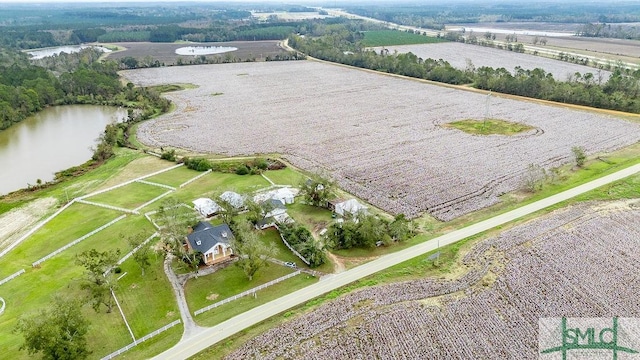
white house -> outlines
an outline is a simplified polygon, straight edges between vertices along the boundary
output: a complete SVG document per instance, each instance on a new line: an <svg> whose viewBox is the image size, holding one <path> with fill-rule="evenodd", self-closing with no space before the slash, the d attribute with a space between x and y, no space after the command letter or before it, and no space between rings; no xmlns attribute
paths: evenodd
<svg viewBox="0 0 640 360"><path fill-rule="evenodd" d="M254 202L260 203L272 199L281 201L285 204L290 204L294 203L296 194L297 195L300 190L292 188L285 187L263 192L257 193L254 197Z"/></svg>
<svg viewBox="0 0 640 360"><path fill-rule="evenodd" d="M230 258L233 253L231 242L234 237L232 232L227 224L214 226L208 222L200 222L193 227L193 231L187 236L187 247L194 251L198 251L202 254L205 264L210 265Z"/></svg>
<svg viewBox="0 0 640 360"><path fill-rule="evenodd" d="M244 201L245 201L243 196L237 193L230 191L226 191L219 196L219 198L225 201L235 208L235 209L240 210L244 208Z"/></svg>
<svg viewBox="0 0 640 360"><path fill-rule="evenodd" d="M344 201L331 204L332 210L337 214L341 216L349 215L350 216L357 216L361 212L366 213L368 208L362 204L361 204L355 199L352 199Z"/></svg>
<svg viewBox="0 0 640 360"><path fill-rule="evenodd" d="M264 214L262 221L261 219L256 225L257 228L262 230L267 228L272 227L278 224L286 223L286 224L295 222L287 213L286 208L281 200L271 199L267 201L271 204L271 210Z"/></svg>
<svg viewBox="0 0 640 360"><path fill-rule="evenodd" d="M219 213L222 209L216 202L208 198L198 198L192 202L194 205L194 209L200 213L203 217L209 217Z"/></svg>

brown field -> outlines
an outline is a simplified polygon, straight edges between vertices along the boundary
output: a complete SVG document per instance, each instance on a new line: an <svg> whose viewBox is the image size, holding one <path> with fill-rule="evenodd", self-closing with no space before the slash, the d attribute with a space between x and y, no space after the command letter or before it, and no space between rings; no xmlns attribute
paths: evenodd
<svg viewBox="0 0 640 360"><path fill-rule="evenodd" d="M557 211L504 232L498 236L478 243L460 262L465 274L452 280L430 278L362 289L348 294L270 330L246 342L226 359L480 359L538 359L538 322L540 318L559 317L640 317L640 305L636 297L640 290L638 247L640 243L640 210L631 208L627 202L614 207L584 204Z"/></svg>
<svg viewBox="0 0 640 360"><path fill-rule="evenodd" d="M617 149L640 141L640 126L611 116L492 96L489 102L489 117L530 125L534 130L514 136L475 136L440 125L463 119L482 118L487 112L487 95L339 66L307 61L291 62L251 63L144 69L123 72L124 76L136 84L193 83L199 87L168 95L177 105L177 111L139 125L138 139L151 146L173 146L193 151L229 155L280 153L293 164L308 170L326 169L343 189L387 211L414 217L426 212L445 221L497 203L499 195L521 188L529 163L549 168L572 162L572 146L582 146L589 155Z"/></svg>
<svg viewBox="0 0 640 360"><path fill-rule="evenodd" d="M449 62L453 67L464 70L467 66L467 59L477 68L485 66L495 68L503 67L512 73L518 65L525 70L540 68L553 75L554 79L561 81L565 81L567 77L578 72L582 74L591 73L595 75L599 71L595 68L542 57L493 48L467 44L450 42L445 43L391 46L384 47L392 53L396 51L403 53L410 52L422 58L442 59ZM605 82L609 77L610 72L601 70L601 76Z"/></svg>
<svg viewBox="0 0 640 360"><path fill-rule="evenodd" d="M175 50L182 47L203 45L204 46L212 46L235 47L239 50L227 53L212 55L206 55L207 59L219 58L223 59L228 55L237 58L239 62L255 58L256 61L262 61L268 56L273 56L287 52L278 46L279 41L239 41L235 42L197 43L162 43L140 42L134 42L112 43L115 45L126 48L126 50L108 54L108 58L117 60L129 56L140 60L148 55L166 65L174 65L179 57L184 63L188 63L192 56L179 55L175 54Z"/></svg>

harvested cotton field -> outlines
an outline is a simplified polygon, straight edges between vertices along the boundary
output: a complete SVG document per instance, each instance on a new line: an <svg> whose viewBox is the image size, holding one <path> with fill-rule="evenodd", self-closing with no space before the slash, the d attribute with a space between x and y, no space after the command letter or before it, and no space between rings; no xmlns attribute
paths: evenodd
<svg viewBox="0 0 640 360"><path fill-rule="evenodd" d="M167 95L178 105L176 111L141 124L138 131L139 140L152 146L171 146L232 156L262 153L280 153L294 164L308 170L328 170L343 189L389 212L414 217L426 211L442 220L448 220L496 203L499 195L520 188L529 163L549 168L572 161L571 147L580 145L589 154L617 149L640 140L640 125L603 115L528 102L483 95L345 67L307 61L229 64L146 69L123 72L124 76L136 84L193 83L200 87ZM476 136L440 126L460 119L481 118L488 112L491 117L530 125L535 129L515 136Z"/></svg>
<svg viewBox="0 0 640 360"><path fill-rule="evenodd" d="M247 341L226 359L362 359L538 359L538 322L541 317L640 317L640 303L636 300L640 289L640 261L636 250L640 244L640 210L624 206L614 209L593 209L586 203L526 223L476 245L461 261L467 273L457 280L426 279L367 288L353 292Z"/></svg>
<svg viewBox="0 0 640 360"><path fill-rule="evenodd" d="M600 73L604 82L609 78L610 72L582 65L575 64L528 54L514 52L476 45L450 42L446 43L391 46L384 47L391 53L395 52L402 53L411 52L417 56L423 58L441 59L448 62L454 67L460 69L467 69L467 59L477 68L485 66L495 68L505 68L513 74L517 66L525 70L532 70L536 68L541 68L553 75L554 79L561 81L566 81L568 76L577 72L581 74L592 73L597 80ZM380 48L375 49L379 52Z"/></svg>

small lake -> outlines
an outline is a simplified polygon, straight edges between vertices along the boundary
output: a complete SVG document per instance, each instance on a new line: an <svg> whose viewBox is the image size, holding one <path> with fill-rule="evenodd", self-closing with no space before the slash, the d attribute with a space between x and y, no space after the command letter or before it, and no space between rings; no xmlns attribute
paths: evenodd
<svg viewBox="0 0 640 360"><path fill-rule="evenodd" d="M48 108L27 119L0 132L0 190L0 194L5 194L22 188L26 188L28 183L34 185L39 178L44 182L53 180L55 172L79 165L90 159L92 155L91 147L95 145L98 137L104 130L107 124L126 119L127 109L104 106L84 105L69 105Z"/></svg>
<svg viewBox="0 0 640 360"><path fill-rule="evenodd" d="M186 47L182 47L175 50L176 55L191 55L195 56L200 55L206 55L219 54L239 50L235 47L213 46L190 46Z"/></svg>
<svg viewBox="0 0 640 360"><path fill-rule="evenodd" d="M27 53L31 55L31 59L40 59L62 53L75 53L80 51L83 49L91 47L97 48L103 52L109 52L113 51L105 47L90 45L71 45L67 46L63 46L47 48L38 49L27 51Z"/></svg>

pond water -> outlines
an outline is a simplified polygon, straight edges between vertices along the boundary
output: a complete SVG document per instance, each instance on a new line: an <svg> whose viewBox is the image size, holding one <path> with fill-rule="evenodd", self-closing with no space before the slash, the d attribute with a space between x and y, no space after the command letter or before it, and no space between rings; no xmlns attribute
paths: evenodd
<svg viewBox="0 0 640 360"><path fill-rule="evenodd" d="M48 108L27 119L7 129L0 132L0 195L25 187L29 184L34 185L39 178L44 182L52 180L55 172L79 165L90 159L92 155L91 147L95 145L98 137L104 130L107 124L125 119L127 115L126 109L105 106L83 105L68 105Z"/></svg>
<svg viewBox="0 0 640 360"><path fill-rule="evenodd" d="M63 46L47 48L32 50L26 52L31 55L31 59L42 59L42 58L59 54L63 52L68 53L73 53L78 52L83 49L91 47L97 48L103 52L109 52L113 51L105 47L90 45L71 45L67 46Z"/></svg>
<svg viewBox="0 0 640 360"><path fill-rule="evenodd" d="M219 54L239 50L235 47L213 46L190 46L186 47L182 47L175 50L176 55L204 55Z"/></svg>

